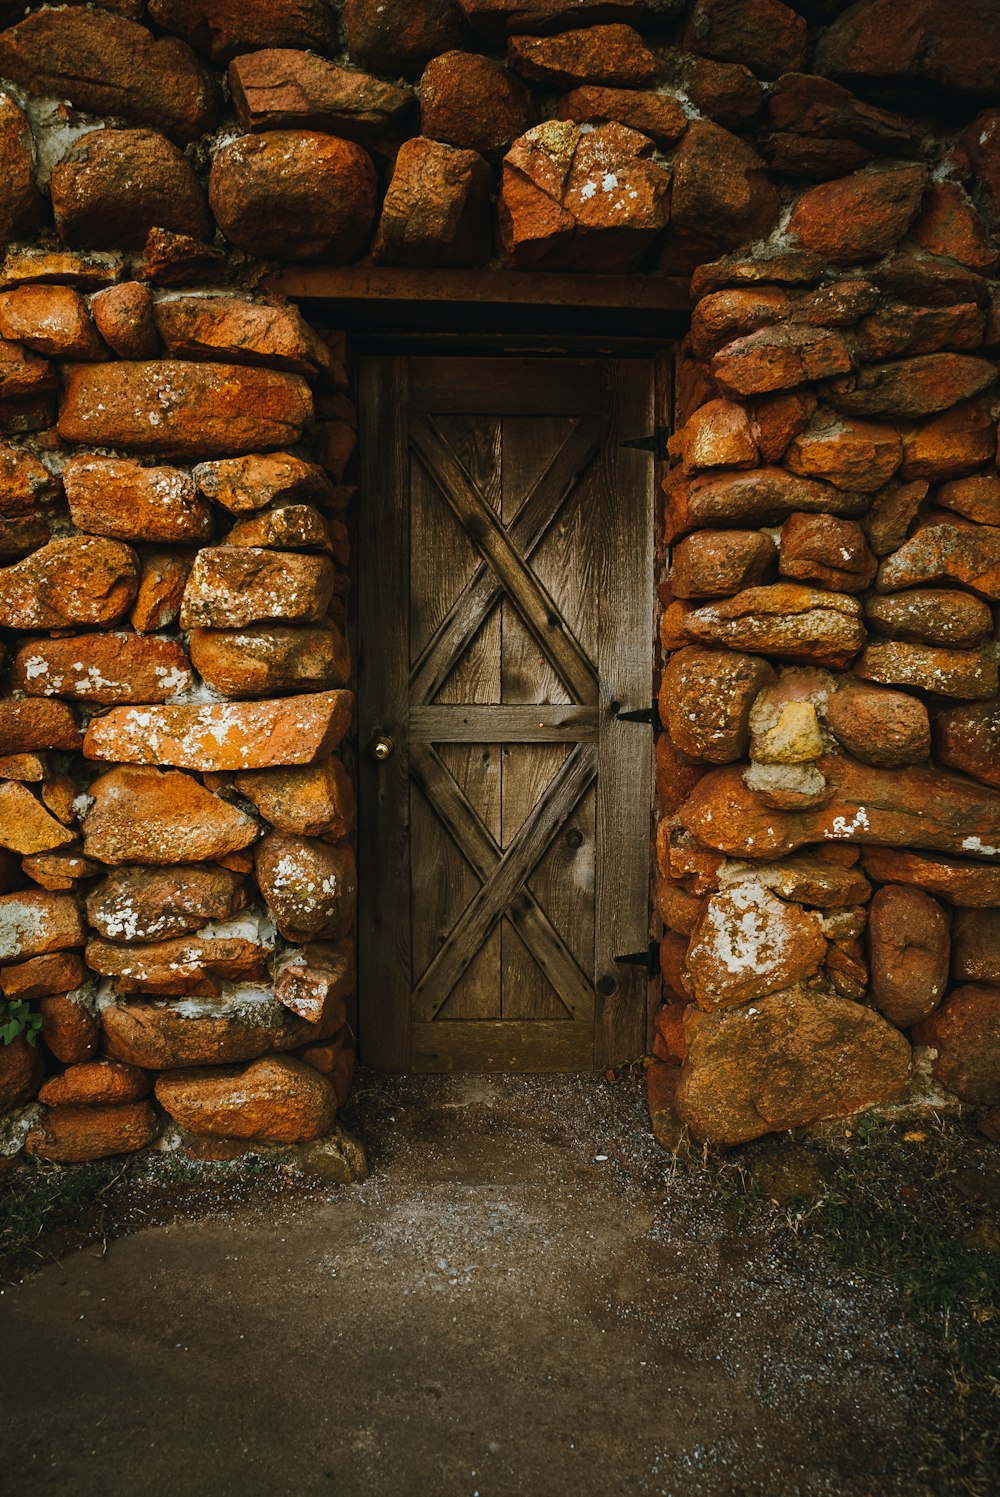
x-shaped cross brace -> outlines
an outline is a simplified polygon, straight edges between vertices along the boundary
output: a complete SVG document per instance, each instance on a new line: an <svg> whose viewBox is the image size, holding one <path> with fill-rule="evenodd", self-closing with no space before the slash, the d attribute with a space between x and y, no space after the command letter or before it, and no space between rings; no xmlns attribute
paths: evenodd
<svg viewBox="0 0 1000 1497"><path fill-rule="evenodd" d="M593 989L577 962L526 885L527 879L596 776L596 746L590 742L576 745L506 850L501 849L431 745L411 745L411 772L482 883L413 990L413 1017L417 1022L433 1020L496 923L506 912L571 1015L577 1017L593 1002Z"/></svg>

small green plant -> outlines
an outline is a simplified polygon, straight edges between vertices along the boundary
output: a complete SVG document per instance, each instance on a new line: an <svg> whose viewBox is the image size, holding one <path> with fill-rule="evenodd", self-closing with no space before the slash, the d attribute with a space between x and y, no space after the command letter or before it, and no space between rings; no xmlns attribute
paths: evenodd
<svg viewBox="0 0 1000 1497"><path fill-rule="evenodd" d="M6 1047L23 1034L27 1043L32 1046L36 1045L42 1026L42 1018L40 1013L23 1000L5 1000L0 1003L0 1041Z"/></svg>

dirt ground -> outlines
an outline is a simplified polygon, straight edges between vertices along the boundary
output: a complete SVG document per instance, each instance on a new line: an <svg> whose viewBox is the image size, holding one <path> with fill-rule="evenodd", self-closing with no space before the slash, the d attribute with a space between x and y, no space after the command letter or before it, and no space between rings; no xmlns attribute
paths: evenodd
<svg viewBox="0 0 1000 1497"><path fill-rule="evenodd" d="M15 1497L39 1494L288 1497L612 1497L912 1497L920 1491L990 1492L926 1469L927 1430L953 1445L962 1439L937 1340L900 1314L897 1289L841 1266L782 1209L746 1204L712 1168L677 1165L652 1142L637 1080L467 1078L366 1078L361 1080L349 1119L368 1147L372 1174L361 1186L246 1192L238 1201L215 1174L196 1213L119 1237L112 1231L4 1289L0 1302L4 1416L0 1436L0 1488ZM810 1168L829 1174L837 1159L812 1152Z"/></svg>

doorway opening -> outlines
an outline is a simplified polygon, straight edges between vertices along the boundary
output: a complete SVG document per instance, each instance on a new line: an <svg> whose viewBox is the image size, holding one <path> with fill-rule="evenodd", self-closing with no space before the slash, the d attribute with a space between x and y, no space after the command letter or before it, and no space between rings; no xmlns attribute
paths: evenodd
<svg viewBox="0 0 1000 1497"><path fill-rule="evenodd" d="M359 828L359 1037L363 1058L377 1068L410 1071L585 1071L635 1058L645 1048L652 981L641 958L654 934L651 885L656 551L653 454L641 442L667 424L668 386L663 358L531 352L428 353L364 352L360 366L361 487L356 526Z"/></svg>

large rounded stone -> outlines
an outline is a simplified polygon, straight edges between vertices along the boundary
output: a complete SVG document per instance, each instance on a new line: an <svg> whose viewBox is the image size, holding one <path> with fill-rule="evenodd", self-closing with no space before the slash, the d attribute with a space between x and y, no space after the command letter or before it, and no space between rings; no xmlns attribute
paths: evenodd
<svg viewBox="0 0 1000 1497"><path fill-rule="evenodd" d="M61 286L23 285L0 293L0 334L4 339L18 340L34 352L48 357L77 361L93 361L106 357L107 351L97 333L82 296L74 288ZM17 377L17 370L8 363L5 375L7 384Z"/></svg>
<svg viewBox="0 0 1000 1497"><path fill-rule="evenodd" d="M89 891L86 901L87 919L105 940L126 944L167 939L196 931L210 921L225 921L245 907L248 898L243 877L219 865L194 865L166 869L124 866L110 871Z"/></svg>
<svg viewBox="0 0 1000 1497"><path fill-rule="evenodd" d="M764 236L774 224L780 210L777 194L767 175L763 161L744 141L709 120L692 120L675 154L671 207L672 226L681 236L691 264L746 241Z"/></svg>
<svg viewBox="0 0 1000 1497"><path fill-rule="evenodd" d="M356 871L353 851L347 842L334 844L274 831L266 835L257 850L256 871L261 891L281 935L288 941L336 940L347 934L353 921L356 891Z"/></svg>
<svg viewBox="0 0 1000 1497"><path fill-rule="evenodd" d="M136 460L83 456L70 458L63 471L63 481L73 523L79 531L123 540L156 543L202 542L211 539L213 528L212 507L197 493L189 473L176 468L143 466Z"/></svg>
<svg viewBox="0 0 1000 1497"><path fill-rule="evenodd" d="M121 1062L105 1059L73 1065L63 1072L49 1078L39 1091L39 1101L48 1106L87 1106L114 1105L137 1101L147 1096L152 1088L152 1079L149 1073Z"/></svg>
<svg viewBox="0 0 1000 1497"><path fill-rule="evenodd" d="M146 454L193 459L246 453L295 443L314 409L308 386L299 375L232 364L165 360L93 364L69 368L59 418L59 434L67 441Z"/></svg>
<svg viewBox="0 0 1000 1497"><path fill-rule="evenodd" d="M696 1139L723 1147L891 1102L906 1090L912 1074L912 1054L906 1039L878 1013L851 1000L791 991L772 994L745 1008L710 1015L692 1008L685 1023L689 1047L676 1096L677 1112Z"/></svg>
<svg viewBox="0 0 1000 1497"><path fill-rule="evenodd" d="M849 264L883 255L894 247L916 215L927 179L924 167L903 166L857 174L811 188L796 203L788 223L788 234L809 249L824 255L836 264Z"/></svg>
<svg viewBox="0 0 1000 1497"><path fill-rule="evenodd" d="M432 59L423 73L419 89L422 135L490 158L500 154L533 125L537 118L537 108L526 85L495 61L475 53L451 51Z"/></svg>
<svg viewBox="0 0 1000 1497"><path fill-rule="evenodd" d="M793 513L783 524L780 544L779 571L782 576L849 594L861 593L871 584L877 569L877 561L869 547L863 530L856 521L823 514Z"/></svg>
<svg viewBox="0 0 1000 1497"><path fill-rule="evenodd" d="M0 699L0 756L31 754L45 750L76 750L79 746L79 728L72 710L61 703L24 700ZM33 774L21 777L10 774L8 778L36 778Z"/></svg>
<svg viewBox="0 0 1000 1497"><path fill-rule="evenodd" d="M251 800L266 820L279 831L307 837L320 837L328 841L338 841L349 835L355 812L355 798L350 776L340 759L330 758L324 763L312 766L271 769L240 773L236 779L237 789Z"/></svg>
<svg viewBox="0 0 1000 1497"><path fill-rule="evenodd" d="M159 340L154 320L152 291L143 281L128 281L99 292L91 298L90 310L100 335L115 354L124 359L141 360L155 357L159 351Z"/></svg>
<svg viewBox="0 0 1000 1497"><path fill-rule="evenodd" d="M794 438L787 451L786 461L789 467L801 476L822 479L848 490L867 492L879 489L894 476L902 460L902 444L895 428L887 424L837 418L825 410Z"/></svg>
<svg viewBox="0 0 1000 1497"><path fill-rule="evenodd" d="M925 890L959 908L1000 907L1000 866L992 867L972 860L932 855L903 848L871 847L863 849L861 858L866 874L880 883L905 883Z"/></svg>
<svg viewBox="0 0 1000 1497"><path fill-rule="evenodd" d="M774 680L774 671L759 657L727 652L688 648L673 654L664 671L659 695L660 715L676 747L691 758L717 764L739 760L745 755L749 734L749 715L755 696L768 681Z"/></svg>
<svg viewBox="0 0 1000 1497"><path fill-rule="evenodd" d="M96 1053L100 1028L83 991L44 996L39 1001L39 1009L42 1019L42 1038L47 1049L63 1064L72 1064L89 1060Z"/></svg>
<svg viewBox="0 0 1000 1497"><path fill-rule="evenodd" d="M816 765L826 782L820 803L800 810L773 809L746 786L738 766L711 770L700 778L677 813L683 827L703 844L733 856L771 857L795 850L806 843L830 840L911 847L986 858L995 857L1000 794L959 775L924 767L885 770L870 768L841 755L825 755Z"/></svg>
<svg viewBox="0 0 1000 1497"><path fill-rule="evenodd" d="M781 74L800 72L805 62L806 23L804 18L779 0L697 0L687 24L685 43L692 51L725 61L745 64L764 77L777 77Z"/></svg>
<svg viewBox="0 0 1000 1497"><path fill-rule="evenodd" d="M34 1157L62 1164L77 1163L137 1151L153 1142L158 1132L156 1113L150 1102L144 1100L121 1105L101 1106L60 1106L48 1108L42 1120L31 1128L25 1143L26 1152Z"/></svg>
<svg viewBox="0 0 1000 1497"><path fill-rule="evenodd" d="M908 540L880 565L877 583L879 592L892 592L923 583L956 582L977 592L990 601L1000 601L1000 527L964 524L927 525Z"/></svg>
<svg viewBox="0 0 1000 1497"><path fill-rule="evenodd" d="M944 995L949 973L950 937L948 918L939 903L921 890L901 885L887 885L877 891L870 904L868 934L871 969L871 996L876 1007L892 1022L902 1028L907 1028L932 1013Z"/></svg>
<svg viewBox="0 0 1000 1497"><path fill-rule="evenodd" d="M927 710L921 701L905 693L850 682L828 698L825 710L826 725L844 749L862 762L889 769L928 759L930 751L930 725Z"/></svg>
<svg viewBox="0 0 1000 1497"><path fill-rule="evenodd" d="M82 625L105 626L117 623L126 613L138 588L138 559L131 547L116 540L72 536L51 541L20 562L0 571L0 625L19 630L63 628Z"/></svg>
<svg viewBox="0 0 1000 1497"><path fill-rule="evenodd" d="M213 933L209 938L197 935L125 947L113 942L91 940L86 947L85 956L88 968L110 981L117 993L141 993L159 996L221 996L224 984L260 983L265 979L274 948L255 939ZM237 929L256 930L256 922L245 921Z"/></svg>
<svg viewBox="0 0 1000 1497"><path fill-rule="evenodd" d="M1000 984L1000 908L975 910L968 909L957 911L954 918L952 959L952 976L960 981Z"/></svg>
<svg viewBox="0 0 1000 1497"><path fill-rule="evenodd" d="M288 692L321 691L345 685L350 673L350 654L345 634L330 622L311 627L297 627L276 623L248 625L236 630L194 628L188 637L192 662L202 679L214 690L229 698L257 697Z"/></svg>
<svg viewBox="0 0 1000 1497"><path fill-rule="evenodd" d="M76 953L58 952L31 958L14 966L0 967L0 989L6 999L29 1001L49 995L66 993L78 987L84 982L86 974L82 961Z"/></svg>
<svg viewBox="0 0 1000 1497"><path fill-rule="evenodd" d="M493 217L490 200L494 177L485 159L474 151L461 149L419 136L404 143L398 154L383 205L372 256L379 263L413 266L471 266L484 264L493 254Z"/></svg>
<svg viewBox="0 0 1000 1497"><path fill-rule="evenodd" d="M662 148L672 146L686 132L688 121L680 102L674 97L652 91L584 85L563 96L558 103L558 117L582 124L598 124L615 121L648 137Z"/></svg>
<svg viewBox="0 0 1000 1497"><path fill-rule="evenodd" d="M353 68L340 66L309 52L281 48L242 55L230 64L228 76L235 110L244 129L255 132L285 129L317 130L357 142L370 151L388 156L404 134L415 103L411 92Z"/></svg>
<svg viewBox="0 0 1000 1497"><path fill-rule="evenodd" d="M998 689L998 671L996 656L989 650L960 650L894 641L869 642L855 663L854 670L861 678L893 685L909 686L946 696L975 700L995 697Z"/></svg>
<svg viewBox="0 0 1000 1497"><path fill-rule="evenodd" d="M714 467L732 467L741 468L757 466L758 451L753 434L749 413L744 406L734 401L717 399L700 406L689 418L681 430L671 441L672 449L679 447L685 471Z"/></svg>
<svg viewBox="0 0 1000 1497"><path fill-rule="evenodd" d="M182 772L121 765L100 776L89 788L93 803L83 821L84 853L108 864L134 863L162 865L213 860L248 846L258 835L257 824L251 816L215 796L194 778Z"/></svg>
<svg viewBox="0 0 1000 1497"><path fill-rule="evenodd" d="M195 49L215 62L225 62L238 53L263 48L305 48L320 52L335 51L337 43L335 21L330 7L322 0L212 0L150 0L148 9L151 19L164 30L181 36Z"/></svg>
<svg viewBox="0 0 1000 1497"><path fill-rule="evenodd" d="M204 196L187 158L169 140L149 129L118 130L101 128L78 138L52 172L50 187L57 230L66 244L96 248L142 248L151 229L157 227L200 238L211 236L212 226Z"/></svg>
<svg viewBox="0 0 1000 1497"><path fill-rule="evenodd" d="M662 63L632 27L620 23L572 29L553 37L513 36L508 43L508 57L512 67L526 78L555 89L585 84L601 84L626 88L643 88L656 84L662 71Z"/></svg>
<svg viewBox="0 0 1000 1497"><path fill-rule="evenodd" d="M76 899L69 893L49 892L34 888L27 888L20 891L0 896L0 961L7 962L83 946L84 932Z"/></svg>
<svg viewBox="0 0 1000 1497"><path fill-rule="evenodd" d="M851 516L860 514L870 502L869 496L841 489L822 481L799 477L782 468L768 466L743 472L701 475L677 488L669 489L671 502L668 520L676 535L691 529L729 524L750 525L777 523L795 511Z"/></svg>
<svg viewBox="0 0 1000 1497"><path fill-rule="evenodd" d="M908 590L904 592L869 599L864 606L869 627L891 639L968 649L981 644L992 631L992 612L984 601L957 590L930 588Z"/></svg>
<svg viewBox="0 0 1000 1497"><path fill-rule="evenodd" d="M920 80L977 95L995 95L1000 58L995 9L990 0L971 0L959 7L946 0L874 0L867 4L853 4L836 19L821 38L814 64L817 72L856 81L900 83Z"/></svg>
<svg viewBox="0 0 1000 1497"><path fill-rule="evenodd" d="M687 966L697 1002L707 1010L738 1006L794 985L818 969L828 949L819 914L781 900L760 884L749 879L713 894L695 925L687 955Z"/></svg>
<svg viewBox="0 0 1000 1497"><path fill-rule="evenodd" d="M1000 986L965 985L954 989L932 1015L911 1032L915 1043L928 1045L938 1052L932 1064L934 1077L963 1101L974 1105L991 1107L1000 1104Z"/></svg>
<svg viewBox="0 0 1000 1497"><path fill-rule="evenodd" d="M696 643L770 655L793 662L822 664L838 668L847 667L863 645L865 637L859 602L854 598L789 582L745 589L728 599L694 608L684 614L680 627L685 638Z"/></svg>
<svg viewBox="0 0 1000 1497"><path fill-rule="evenodd" d="M904 434L901 476L908 480L925 479L929 481L947 480L970 474L995 457L997 444L995 420L988 406L980 402L967 402L957 405Z"/></svg>
<svg viewBox="0 0 1000 1497"><path fill-rule="evenodd" d="M105 10L81 6L39 10L0 34L0 74L39 96L65 100L92 115L119 117L156 129L182 144L193 141L213 127L219 111L219 91L208 70L182 41L171 38L156 40L144 26Z"/></svg>
<svg viewBox="0 0 1000 1497"><path fill-rule="evenodd" d="M311 1066L288 1056L266 1056L245 1066L222 1070L175 1071L159 1078L156 1084L156 1098L177 1123L198 1135L255 1139L271 1143L296 1143L318 1138L328 1131L336 1115L336 1097L330 1082Z"/></svg>
<svg viewBox="0 0 1000 1497"><path fill-rule="evenodd" d="M354 694L341 690L246 703L221 703L204 706L160 705L114 708L91 722L84 739L84 756L120 764L159 764L205 772L263 768L277 765L314 763L328 756L350 727Z"/></svg>
<svg viewBox="0 0 1000 1497"><path fill-rule="evenodd" d="M228 511L237 515L255 512L271 504L312 502L321 505L330 504L335 496L330 483L320 466L288 453L252 454L252 455L220 461L211 461L198 464L193 475L201 492Z"/></svg>
<svg viewBox="0 0 1000 1497"><path fill-rule="evenodd" d="M17 1035L9 1044L0 1045L0 1116L27 1103L36 1096L44 1073L44 1065L41 1053L35 1045L29 1044L23 1035Z"/></svg>
<svg viewBox="0 0 1000 1497"><path fill-rule="evenodd" d="M302 1020L274 1000L270 990L245 988L236 999L221 1003L217 998L155 1003L133 1002L103 1008L101 1019L106 1051L111 1058L151 1070L168 1070L194 1066L213 1066L250 1060L270 1052L289 1050L332 1033L325 1024ZM338 1005L335 1020L342 1023L342 1005Z"/></svg>
<svg viewBox="0 0 1000 1497"><path fill-rule="evenodd" d="M214 159L209 180L209 201L221 230L235 246L259 257L286 260L320 259L336 264L347 264L361 257L369 241L378 203L376 173L370 157L357 143L321 133L288 131L241 137L220 148Z"/></svg>
<svg viewBox="0 0 1000 1497"><path fill-rule="evenodd" d="M851 355L845 340L838 332L810 326L784 323L774 327L762 328L725 346L714 355L711 364L712 375L720 389L730 395L745 396L792 388L804 383L848 373L852 367Z"/></svg>
<svg viewBox="0 0 1000 1497"><path fill-rule="evenodd" d="M663 167L646 159L652 148L646 137L615 123L584 131L572 121L549 121L533 128L516 141L504 159L499 218L500 243L505 264L514 269L581 270L604 273L623 273L635 270L667 220L669 175Z"/></svg>
<svg viewBox="0 0 1000 1497"><path fill-rule="evenodd" d="M29 855L50 852L73 841L73 833L42 806L25 784L8 780L0 784L0 846L23 855Z"/></svg>
<svg viewBox="0 0 1000 1497"><path fill-rule="evenodd" d="M27 118L10 94L0 93L0 164L4 185L3 199L0 205L0 246L5 246L12 240L30 235L40 226L44 215L43 200L35 181L31 130Z"/></svg>
<svg viewBox="0 0 1000 1497"><path fill-rule="evenodd" d="M1000 704L995 700L945 710L936 716L934 726L936 752L941 762L952 768L971 775L987 784L1000 787Z"/></svg>
<svg viewBox="0 0 1000 1497"><path fill-rule="evenodd" d="M983 358L955 353L940 352L867 367L830 392L828 399L836 408L849 414L895 417L913 417L941 411L977 394L996 381L996 366Z"/></svg>
<svg viewBox="0 0 1000 1497"><path fill-rule="evenodd" d="M673 549L670 581L673 596L683 599L700 599L734 594L747 587L769 581L774 569L777 553L773 540L766 533L750 530L705 530L689 535Z"/></svg>
<svg viewBox="0 0 1000 1497"><path fill-rule="evenodd" d="M185 590L180 621L184 629L229 629L269 620L316 624L323 620L334 591L335 574L332 562L326 557L299 554L256 547L222 546L202 549L195 558ZM269 652L265 646L250 645L251 660Z"/></svg>
<svg viewBox="0 0 1000 1497"><path fill-rule="evenodd" d="M330 365L329 350L294 307L255 302L231 296L201 296L180 296L158 302L155 308L156 327L171 355L178 358L215 359L282 369L312 377Z"/></svg>
<svg viewBox="0 0 1000 1497"><path fill-rule="evenodd" d="M406 5L386 5L383 0L345 0L342 15L348 50L353 61L377 74L415 79L429 60L443 53L470 46L474 39L455 0L407 0Z"/></svg>

